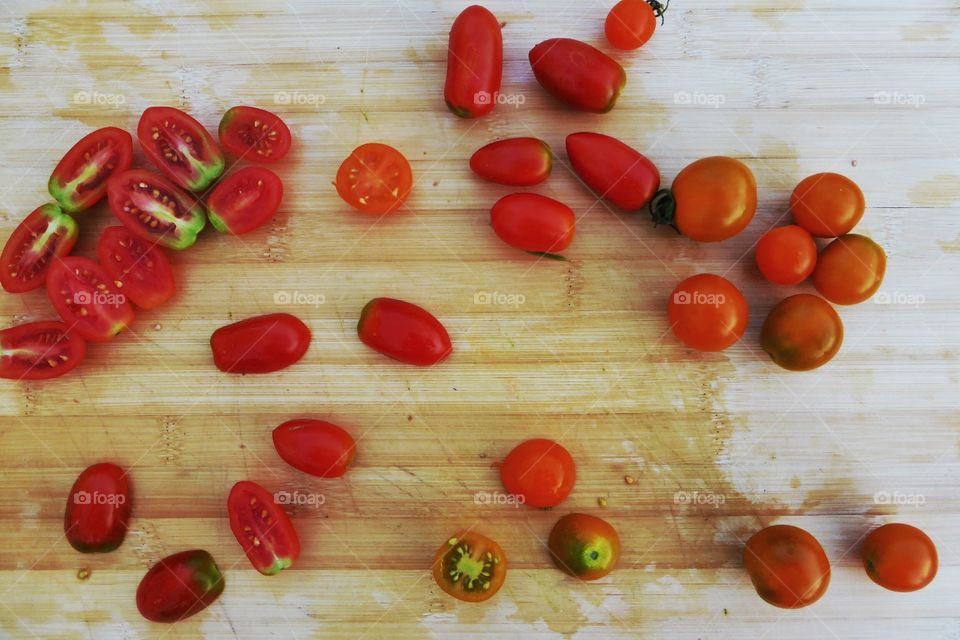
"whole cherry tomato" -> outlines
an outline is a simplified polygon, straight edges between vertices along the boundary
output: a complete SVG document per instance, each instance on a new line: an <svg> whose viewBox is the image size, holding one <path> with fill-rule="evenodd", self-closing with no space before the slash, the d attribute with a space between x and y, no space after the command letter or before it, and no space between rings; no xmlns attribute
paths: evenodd
<svg viewBox="0 0 960 640"><path fill-rule="evenodd" d="M45 282L48 270L54 262L70 253L78 238L78 225L72 217L62 212L58 206L53 204L46 204L31 212L16 228L7 241L0 256L0 285L9 293L22 293L40 288Z"/></svg>
<svg viewBox="0 0 960 640"><path fill-rule="evenodd" d="M75 256L67 256L52 264L46 280L47 293L53 307L69 327L69 331L75 332L89 342L106 342L131 325L134 319L134 312L125 295L119 291L114 281L99 264L87 258Z"/></svg>
<svg viewBox="0 0 960 640"><path fill-rule="evenodd" d="M255 230L271 219L280 207L283 195L283 183L275 173L263 167L245 167L227 176L214 187L207 200L208 216L213 227L222 233L240 235Z"/></svg>
<svg viewBox="0 0 960 640"><path fill-rule="evenodd" d="M501 547L493 540L481 534L471 531L458 533L447 540L438 550L433 561L432 571L435 582L443 591L459 600L467 602L479 602L487 600L497 593L504 582L507 571L507 559Z"/></svg>
<svg viewBox="0 0 960 640"><path fill-rule="evenodd" d="M579 513L571 513L561 518L554 526L549 536L548 545L555 566L566 573L585 581L591 581L604 577L614 569L620 556L620 538L614 527L604 520L590 515Z"/></svg>
<svg viewBox="0 0 960 640"><path fill-rule="evenodd" d="M862 557L865 569L869 577L877 584L889 590L900 592L911 592L924 588L935 578L938 568L938 556L934 542L922 531L908 524L891 523L873 530L867 537L862 548Z"/></svg>
<svg viewBox="0 0 960 640"><path fill-rule="evenodd" d="M448 333L440 321L423 308L405 301L387 298L377 298L370 301L363 309L358 324L358 335L362 342L373 349L389 357L404 363L422 366L433 365L446 359L453 350Z"/></svg>
<svg viewBox="0 0 960 640"><path fill-rule="evenodd" d="M474 118L489 114L496 105L502 80L503 50L502 32L498 18L483 6L474 5L465 9L454 22L449 36L447 72L444 93L447 106L457 117Z"/></svg>
<svg viewBox="0 0 960 640"><path fill-rule="evenodd" d="M639 48L651 38L655 31L657 19L662 17L669 4L669 0L664 4L654 0L620 0L608 14L605 24L605 34L610 44L619 49L626 50L634 50Z"/></svg>
<svg viewBox="0 0 960 640"><path fill-rule="evenodd" d="M96 246L97 256L104 270L113 280L116 287L135 304L143 309L154 309L174 296L176 289L173 271L168 259L162 248L142 238L123 226L113 226L105 229Z"/></svg>
<svg viewBox="0 0 960 640"><path fill-rule="evenodd" d="M796 285L807 279L813 272L817 262L817 248L816 243L810 233L798 225L789 225L772 229L761 238L756 247L756 263L763 276L771 283L785 285Z"/></svg>
<svg viewBox="0 0 960 640"><path fill-rule="evenodd" d="M223 148L238 158L255 162L272 163L281 160L289 151L292 141L290 130L280 117L266 110L247 106L236 106L226 112L219 125L219 138Z"/></svg>
<svg viewBox="0 0 960 640"><path fill-rule="evenodd" d="M350 434L343 429L329 422L310 419L295 419L283 423L273 430L272 435L274 445L278 453L283 460L298 470L318 477L333 478L342 476L352 464L356 454L356 443Z"/></svg>
<svg viewBox="0 0 960 640"><path fill-rule="evenodd" d="M660 187L660 175L656 166L642 154L615 138L598 133L582 132L569 135L566 139L566 149L573 168L586 185L600 197L625 210L632 211L640 209L648 205Z"/></svg>
<svg viewBox="0 0 960 640"><path fill-rule="evenodd" d="M300 540L289 517L278 502L282 502L283 494L274 495L261 486L251 481L241 481L234 485L229 495L227 505L231 530L255 569L265 575L274 575L291 566L300 557Z"/></svg>
<svg viewBox="0 0 960 640"><path fill-rule="evenodd" d="M356 148L341 165L336 176L335 186L342 199L353 208L364 213L375 215L384 215L394 211L403 205L408 197L413 185L412 171L408 161L399 151L387 145L376 143L368 143Z"/></svg>
<svg viewBox="0 0 960 640"><path fill-rule="evenodd" d="M674 290L668 303L668 319L673 333L686 345L697 350L710 352L723 350L734 344L744 335L748 322L748 304L738 288L723 277L711 274L699 274L682 281Z"/></svg>
<svg viewBox="0 0 960 640"><path fill-rule="evenodd" d="M813 283L818 292L828 300L836 304L848 305L861 303L874 295L881 285L885 274L886 264L886 255L883 249L871 239L858 234L848 234L838 238L829 244L820 254L816 268L813 272Z"/></svg>
<svg viewBox="0 0 960 640"><path fill-rule="evenodd" d="M48 182L48 190L66 213L75 213L88 209L102 199L106 194L107 181L113 175L127 170L131 166L133 154L133 144L131 135L126 131L113 127L106 127L92 132L83 138L72 147L58 164Z"/></svg>
<svg viewBox="0 0 960 640"><path fill-rule="evenodd" d="M783 608L801 608L811 605L822 597L829 585L831 574L830 562L816 538L804 530L791 525L775 525L764 529L753 535L746 544L743 557L745 567L758 594L762 599L772 605Z"/></svg>
<svg viewBox="0 0 960 640"><path fill-rule="evenodd" d="M76 368L83 360L86 354L86 343L76 332L71 332L64 322L42 321L18 325L0 331L0 378L15 380L41 380L59 377Z"/></svg>
<svg viewBox="0 0 960 640"><path fill-rule="evenodd" d="M576 218L573 210L563 203L535 193L515 193L500 199L491 210L491 224L496 234L510 246L530 252L556 254L565 249L571 244L575 232Z"/></svg>
<svg viewBox="0 0 960 640"><path fill-rule="evenodd" d="M274 372L288 367L300 360L309 348L311 337L310 329L299 319L289 314L278 313L249 318L217 329L211 336L211 347L215 364L221 371L241 374Z"/></svg>
<svg viewBox="0 0 960 640"><path fill-rule="evenodd" d="M865 201L862 191L853 181L846 177L835 173L822 173L809 176L799 183L791 195L790 210L795 222L816 237L828 238L841 236L850 232L862 218L865 208Z"/></svg>
<svg viewBox="0 0 960 640"><path fill-rule="evenodd" d="M805 371L817 368L830 361L841 348L844 333L842 321L831 305L820 297L808 294L799 294L786 298L773 308L767 318L761 331L761 346L779 366L792 371Z"/></svg>
<svg viewBox="0 0 960 640"><path fill-rule="evenodd" d="M522 499L523 504L536 508L552 507L561 503L572 491L576 478L575 463L568 451L559 443L546 439L532 439L519 444L509 453L500 466L500 476L507 493Z"/></svg>
<svg viewBox="0 0 960 640"><path fill-rule="evenodd" d="M195 192L205 190L224 172L225 160L222 152L213 138L199 122L181 110L170 107L150 107L144 111L138 124L137 133L139 143L146 156L163 174L182 188Z"/></svg>
<svg viewBox="0 0 960 640"><path fill-rule="evenodd" d="M121 545L127 532L132 509L132 500L129 479L123 468L110 463L100 463L88 467L78 476L68 496L64 521L64 530L67 539L73 548L84 553L103 553L113 551Z"/></svg>
<svg viewBox="0 0 960 640"><path fill-rule="evenodd" d="M197 549L181 552L164 558L151 567L143 577L137 589L136 596L137 607L143 617L153 622L172 623L185 619L203 610L215 601L224 590L224 578L213 558L207 551Z"/></svg>
<svg viewBox="0 0 960 640"><path fill-rule="evenodd" d="M536 79L553 97L576 109L589 112L606 113L613 109L627 82L626 73L620 64L591 45L570 38L557 38L541 42L530 51L529 58Z"/></svg>
<svg viewBox="0 0 960 640"><path fill-rule="evenodd" d="M552 168L553 154L548 144L536 138L511 138L490 143L474 153L470 160L470 167L479 177L492 182L512 186L531 186L542 183L550 175Z"/></svg>

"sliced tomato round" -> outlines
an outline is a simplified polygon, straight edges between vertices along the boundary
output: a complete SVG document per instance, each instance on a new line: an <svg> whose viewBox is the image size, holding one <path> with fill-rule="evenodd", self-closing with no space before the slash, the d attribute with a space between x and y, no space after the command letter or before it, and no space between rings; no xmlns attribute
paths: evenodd
<svg viewBox="0 0 960 640"><path fill-rule="evenodd" d="M165 247L177 250L183 250L193 245L207 222L202 204L168 180L149 171L134 169L114 176L108 183L108 196L110 209L123 225L142 238Z"/></svg>
<svg viewBox="0 0 960 640"><path fill-rule="evenodd" d="M133 143L131 135L126 131L113 127L106 127L90 133L74 145L61 160L54 170L48 183L49 192L67 213L76 213L89 208L105 197L107 180L113 175L126 170L131 166L133 154Z"/></svg>
<svg viewBox="0 0 960 640"><path fill-rule="evenodd" d="M435 555L432 567L433 579L443 591L459 600L467 602L479 602L487 600L497 593L505 581L507 570L507 558L499 544L486 536L472 531L465 531L452 536L440 547Z"/></svg>
<svg viewBox="0 0 960 640"><path fill-rule="evenodd" d="M290 150L292 139L290 130L280 117L266 110L247 106L236 106L226 112L219 125L219 139L224 149L235 156L254 162L270 163L280 161Z"/></svg>
<svg viewBox="0 0 960 640"><path fill-rule="evenodd" d="M138 124L137 134L140 145L149 160L164 174L180 186L191 191L202 191L211 185L224 171L225 161L223 154L213 138L199 122L181 110L170 107L150 107L144 111Z"/></svg>
<svg viewBox="0 0 960 640"><path fill-rule="evenodd" d="M265 575L274 575L289 567L298 559L300 552L300 540L289 517L275 499L274 495L258 484L248 481L240 481L233 486L228 499L228 510L231 529L255 569Z"/></svg>
<svg viewBox="0 0 960 640"><path fill-rule="evenodd" d="M174 294L176 289L173 271L167 257L161 248L150 242L139 237L126 228L118 225L106 228L97 243L96 253L102 267L114 281L114 286L141 309L153 309L164 303Z"/></svg>
<svg viewBox="0 0 960 640"><path fill-rule="evenodd" d="M53 263L47 278L47 291L54 308L67 324L70 332L75 332L87 340L93 342L107 342L134 321L134 312L126 297L115 288L113 280L101 266L88 258L69 256Z"/></svg>
<svg viewBox="0 0 960 640"><path fill-rule="evenodd" d="M62 376L77 367L86 355L86 343L79 335L69 332L66 323L51 321L43 321L19 325L0 331L0 378L18 380L42 380Z"/></svg>
<svg viewBox="0 0 960 640"><path fill-rule="evenodd" d="M207 211L212 226L220 232L239 235L252 231L266 223L279 209L283 195L283 183L277 175L268 169L260 167L246 167L224 178L214 189L207 200Z"/></svg>
<svg viewBox="0 0 960 640"><path fill-rule="evenodd" d="M63 213L57 205L47 204L36 209L20 223L8 240L0 256L0 283L4 290L13 293L21 293L37 289L43 285L50 265L61 257L69 254L78 239L78 226L72 217Z"/></svg>
<svg viewBox="0 0 960 640"><path fill-rule="evenodd" d="M390 146L378 143L369 143L356 148L341 165L337 174L335 185L341 198L352 207L364 213L375 215L384 215L397 209L406 201L413 184L412 171L408 161L399 151Z"/></svg>

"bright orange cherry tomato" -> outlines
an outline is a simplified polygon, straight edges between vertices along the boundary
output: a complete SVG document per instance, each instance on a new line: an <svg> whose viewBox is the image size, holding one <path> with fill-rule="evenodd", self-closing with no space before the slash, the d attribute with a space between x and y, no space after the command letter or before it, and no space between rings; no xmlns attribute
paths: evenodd
<svg viewBox="0 0 960 640"><path fill-rule="evenodd" d="M750 538L744 551L744 565L759 596L771 605L783 608L802 608L812 604L821 598L829 586L831 570L828 558L816 538L804 530L791 525L775 525L759 531Z"/></svg>
<svg viewBox="0 0 960 640"><path fill-rule="evenodd" d="M412 171L407 159L397 150L387 145L376 143L367 143L355 149L339 168L335 183L339 196L352 207L364 213L375 215L384 215L397 209L406 201L413 184Z"/></svg>
<svg viewBox="0 0 960 640"><path fill-rule="evenodd" d="M934 543L924 532L910 525L894 523L882 526L870 533L866 539L862 551L862 557L867 574L877 584L892 591L909 592L921 589L928 585L936 576L938 568L938 556Z"/></svg>
<svg viewBox="0 0 960 640"><path fill-rule="evenodd" d="M748 304L737 287L723 277L711 274L700 274L688 278L679 284L672 294L668 304L668 319L674 334L688 346L703 351L722 351L736 342L742 337L748 322Z"/></svg>
<svg viewBox="0 0 960 640"><path fill-rule="evenodd" d="M661 19L669 4L669 0L665 3L661 3L655 0L622 0L615 5L606 18L605 27L605 33L610 44L619 49L626 50L635 50L647 42L652 36L656 28L657 17Z"/></svg>
<svg viewBox="0 0 960 640"><path fill-rule="evenodd" d="M865 208L865 202L863 194L859 187L847 177L834 173L822 173L809 176L799 183L791 195L790 210L795 222L809 231L813 236L827 238L840 236L849 233L862 218Z"/></svg>
<svg viewBox="0 0 960 640"><path fill-rule="evenodd" d="M775 284L788 285L796 285L807 279L815 269L817 258L817 246L809 232L796 224L772 229L763 236L756 246L756 262L760 271L767 280Z"/></svg>
<svg viewBox="0 0 960 640"><path fill-rule="evenodd" d="M459 533L448 539L438 550L434 559L432 572L436 583L445 592L457 599L467 602L480 602L491 598L500 588L505 580L507 569L507 559L501 547L493 540L481 534L471 531Z"/></svg>
<svg viewBox="0 0 960 640"><path fill-rule="evenodd" d="M787 298L774 307L768 316L761 331L761 346L779 366L792 371L807 371L821 366L832 359L840 349L843 339L843 325L839 316L830 304L821 298L810 294L799 294Z"/></svg>
<svg viewBox="0 0 960 640"><path fill-rule="evenodd" d="M847 234L831 242L820 254L816 268L813 273L813 283L819 293L827 299L836 304L848 305L861 303L869 298L875 293L882 283L886 267L886 256L884 250L870 238L856 234Z"/></svg>

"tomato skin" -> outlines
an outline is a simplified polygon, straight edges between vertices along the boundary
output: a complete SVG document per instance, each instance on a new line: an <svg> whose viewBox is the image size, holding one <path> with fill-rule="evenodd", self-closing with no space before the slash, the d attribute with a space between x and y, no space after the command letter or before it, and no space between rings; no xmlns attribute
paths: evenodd
<svg viewBox="0 0 960 640"><path fill-rule="evenodd" d="M86 354L86 343L78 334L69 332L69 327L62 322L42 321L14 326L0 331L0 378L14 380L42 380L54 378L64 375L78 366L83 360Z"/></svg>
<svg viewBox="0 0 960 640"><path fill-rule="evenodd" d="M784 285L795 285L804 281L812 274L817 263L817 246L812 236L804 229L796 224L772 229L763 236L757 245L755 254L757 266L765 278L772 283Z"/></svg>
<svg viewBox="0 0 960 640"><path fill-rule="evenodd" d="M78 226L72 217L63 213L57 205L45 204L31 212L16 228L7 241L0 256L0 285L9 293L22 293L38 289L44 284L50 265L58 259L69 254L78 239Z"/></svg>
<svg viewBox="0 0 960 640"><path fill-rule="evenodd" d="M572 165L577 174L594 193L624 210L633 211L647 206L660 187L660 175L658 169L649 159L616 138L597 133L582 132L569 135L566 139L566 149Z"/></svg>
<svg viewBox="0 0 960 640"><path fill-rule="evenodd" d="M826 299L836 304L849 305L861 303L873 296L882 284L886 268L886 255L883 249L871 239L857 234L847 234L836 239L823 249L818 259L817 267L813 273L813 283L818 292Z"/></svg>
<svg viewBox="0 0 960 640"><path fill-rule="evenodd" d="M454 22L449 37L447 71L444 92L445 102L452 113L463 118L473 118L485 116L495 108L502 81L503 57L502 31L497 17L481 5L473 5L465 9Z"/></svg>
<svg viewBox="0 0 960 640"><path fill-rule="evenodd" d="M150 568L139 583L136 594L137 607L142 616L149 621L161 623L173 623L189 617L203 610L215 601L223 591L225 583L223 575L210 554L204 550L195 549L181 552L165 557Z"/></svg>
<svg viewBox="0 0 960 640"><path fill-rule="evenodd" d="M300 550L299 538L289 517L276 501L274 495L258 484L248 481L240 481L233 486L228 499L228 510L231 530L253 566L263 575L274 575L291 566L299 558Z"/></svg>
<svg viewBox="0 0 960 640"><path fill-rule="evenodd" d="M752 171L743 163L736 159L722 156L715 156L698 160L685 167L676 177L671 187L673 202L672 210L665 213L654 210L654 219L657 224L672 224L684 235L693 240L701 242L719 242L735 236L744 230L753 219L757 205L757 185ZM652 206L658 205L656 199Z"/></svg>
<svg viewBox="0 0 960 640"><path fill-rule="evenodd" d="M557 506L569 495L574 486L576 478L575 464L571 454L561 445L549 439L530 439L516 446L506 457L500 467L500 476L504 486L509 494L523 498L523 503L531 507L542 508Z"/></svg>
<svg viewBox="0 0 960 640"><path fill-rule="evenodd" d="M432 571L435 582L444 592L463 602L482 602L494 596L499 590L505 581L508 565L506 556L499 544L486 536L473 531L461 531L447 540L438 550L433 560Z"/></svg>
<svg viewBox="0 0 960 640"><path fill-rule="evenodd" d="M145 240L175 250L183 250L193 245L206 224L206 218L202 204L163 177L145 170L133 169L114 176L108 183L108 198L111 211L123 225Z"/></svg>
<svg viewBox="0 0 960 640"><path fill-rule="evenodd" d="M266 110L247 106L237 106L227 110L220 123L218 133L221 145L229 153L241 159L262 163L276 163L286 156L292 145L292 135L286 123L278 116Z"/></svg>
<svg viewBox="0 0 960 640"><path fill-rule="evenodd" d="M138 124L137 133L139 143L147 158L167 177L182 188L195 192L205 190L224 172L225 160L222 152L212 137L199 122L183 111L170 107L150 107L144 111Z"/></svg>
<svg viewBox="0 0 960 640"><path fill-rule="evenodd" d="M110 176L130 169L133 157L133 143L131 135L126 131L113 127L106 127L90 133L74 145L60 161L54 170L48 182L48 191L66 213L76 213L87 209L101 200L106 194L106 183Z"/></svg>
<svg viewBox="0 0 960 640"><path fill-rule="evenodd" d="M334 424L320 420L308 419L295 419L283 423L273 430L272 435L274 445L281 458L296 469L308 474L325 478L334 478L343 476L354 461L356 454L356 443L348 432Z"/></svg>
<svg viewBox="0 0 960 640"><path fill-rule="evenodd" d="M646 0L621 0L610 11L605 22L605 34L610 44L621 50L634 50L640 48L652 37L656 28L656 16L654 10Z"/></svg>
<svg viewBox="0 0 960 640"><path fill-rule="evenodd" d="M132 510L132 499L129 480L125 470L111 463L98 463L87 468L78 477L71 489L65 510L64 527L66 538L74 549L83 553L105 553L117 549L125 539Z"/></svg>
<svg viewBox="0 0 960 640"><path fill-rule="evenodd" d="M747 327L749 312L747 302L737 287L723 277L712 274L699 274L683 280L674 290L668 303L668 320L672 330L678 339L691 348L707 352L722 351L736 343L743 335Z"/></svg>
<svg viewBox="0 0 960 640"><path fill-rule="evenodd" d="M567 248L571 243L575 233L576 217L572 209L559 201L534 193L515 193L500 199L491 210L491 223L496 234L510 246L531 252L555 254Z"/></svg>
<svg viewBox="0 0 960 640"><path fill-rule="evenodd" d="M300 360L309 348L312 332L300 319L289 314L277 313L249 318L217 329L212 335L210 342L215 364L222 372L242 374L258 374L275 372L291 366Z"/></svg>
<svg viewBox="0 0 960 640"><path fill-rule="evenodd" d="M776 607L794 609L809 606L821 598L829 586L831 571L829 560L816 538L804 530L790 525L775 525L766 528L753 535L746 544L743 557L745 567L758 594L764 601Z"/></svg>
<svg viewBox="0 0 960 640"><path fill-rule="evenodd" d="M231 174L219 182L207 199L208 217L213 227L222 233L240 235L255 230L267 222L279 209L283 196L283 182L274 172L262 167L245 167Z"/></svg>
<svg viewBox="0 0 960 640"><path fill-rule="evenodd" d="M544 182L552 171L553 155L549 145L542 140L527 137L499 140L486 145L474 153L470 160L470 166L474 173L487 181L510 186L533 186Z"/></svg>
<svg viewBox="0 0 960 640"><path fill-rule="evenodd" d="M406 202L413 185L412 171L406 158L397 150L387 145L378 143L367 143L355 149L341 165L336 176L335 186L342 199L353 208L364 213L374 215L385 215L398 209Z"/></svg>
<svg viewBox="0 0 960 640"><path fill-rule="evenodd" d="M113 280L116 287L137 306L143 309L152 309L161 305L174 295L176 287L172 268L163 250L134 234L124 226L112 226L104 230L96 246L96 253L101 266Z"/></svg>
<svg viewBox="0 0 960 640"><path fill-rule="evenodd" d="M423 308L405 301L387 298L372 299L363 309L358 324L358 334L361 341L371 348L397 361L418 366L431 366L444 360L453 352L449 335L440 321Z"/></svg>
<svg viewBox="0 0 960 640"><path fill-rule="evenodd" d="M923 531L907 524L891 523L873 530L866 538L861 553L865 569L868 575L876 584L889 590L899 592L912 592L924 588L935 578L938 568L938 555L934 543Z"/></svg>
<svg viewBox="0 0 960 640"><path fill-rule="evenodd" d="M134 311L124 295L117 290L112 279L99 264L83 257L68 256L52 265L47 278L47 292L53 307L70 328L86 340L92 342L106 342L133 323Z"/></svg>
<svg viewBox="0 0 960 640"><path fill-rule="evenodd" d="M548 545L552 560L558 569L583 581L597 580L607 575L615 568L620 556L620 538L614 527L604 520L587 514L579 513L571 513L560 518L554 526L549 536Z"/></svg>
<svg viewBox="0 0 960 640"><path fill-rule="evenodd" d="M567 38L558 38L544 41L533 48L528 55L536 79L553 97L578 110L597 113L606 113L613 109L627 82L626 73L620 64L599 50L584 42Z"/></svg>
<svg viewBox="0 0 960 640"><path fill-rule="evenodd" d="M842 345L844 332L842 321L832 306L820 297L809 294L797 294L782 301L771 310L761 330L761 346L771 357L775 363L785 369L793 371L806 371L818 368L831 360L837 353Z"/></svg>
<svg viewBox="0 0 960 640"><path fill-rule="evenodd" d="M809 176L800 182L792 193L790 203L790 211L796 224L803 227L815 237L830 238L845 235L855 227L862 217L865 210L865 201L864 196L858 185L845 176L834 173L822 173Z"/></svg>

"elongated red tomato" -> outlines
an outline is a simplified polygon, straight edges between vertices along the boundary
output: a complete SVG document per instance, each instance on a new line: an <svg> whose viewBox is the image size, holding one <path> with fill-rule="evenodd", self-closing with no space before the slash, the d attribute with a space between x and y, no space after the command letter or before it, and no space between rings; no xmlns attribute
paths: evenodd
<svg viewBox="0 0 960 640"><path fill-rule="evenodd" d="M79 335L68 331L68 326L62 322L42 321L19 325L0 331L0 378L16 380L42 380L62 376L77 367L86 355L86 343Z"/></svg>
<svg viewBox="0 0 960 640"><path fill-rule="evenodd" d="M613 108L626 84L626 73L619 63L589 44L569 38L545 40L530 51L529 59L538 82L555 98L576 109L589 112L606 113Z"/></svg>
<svg viewBox="0 0 960 640"><path fill-rule="evenodd" d="M272 494L258 484L248 481L240 481L233 486L228 499L228 510L231 530L253 566L263 575L274 575L289 567L298 559L300 552L300 541L289 517L277 503Z"/></svg>
<svg viewBox="0 0 960 640"><path fill-rule="evenodd" d="M75 550L85 553L103 553L113 551L121 545L127 532L132 509L132 499L129 479L124 469L112 463L99 463L86 468L76 480L68 497L64 521L64 529L67 539Z"/></svg>
<svg viewBox="0 0 960 640"><path fill-rule="evenodd" d="M370 301L363 309L358 325L358 335L364 344L385 355L401 362L422 366L432 365L440 362L448 357L453 350L448 333L440 321L423 308L405 301L387 298L377 298Z"/></svg>
<svg viewBox="0 0 960 640"><path fill-rule="evenodd" d="M87 209L101 200L106 194L106 182L112 175L127 170L131 166L133 154L133 144L131 135L126 131L113 127L106 127L90 133L74 145L61 160L54 170L48 183L49 193L54 197L65 212L74 213Z"/></svg>
<svg viewBox="0 0 960 640"><path fill-rule="evenodd" d="M277 427L272 434L274 445L281 458L296 469L318 477L333 478L342 476L352 463L356 454L356 443L350 434L336 425L325 421L310 419L295 419L286 422Z"/></svg>
<svg viewBox="0 0 960 640"><path fill-rule="evenodd" d="M577 174L589 188L602 198L625 210L634 211L647 206L659 189L660 177L658 169L649 159L616 138L597 133L583 132L569 135L566 140L566 149L572 165Z"/></svg>
<svg viewBox="0 0 960 640"><path fill-rule="evenodd" d="M203 610L215 601L223 591L225 583L223 575L208 551L196 549L181 552L164 558L151 567L141 580L136 593L137 607L143 617L153 622L172 623L185 619Z"/></svg>
<svg viewBox="0 0 960 640"><path fill-rule="evenodd" d="M137 133L140 145L149 160L165 175L178 185L191 191L202 191L212 184L224 171L225 161L223 154L212 137L199 122L181 110L170 107L150 107L144 111L138 124Z"/></svg>
<svg viewBox="0 0 960 640"><path fill-rule="evenodd" d="M214 361L219 370L230 373L270 373L286 368L299 361L309 348L311 337L310 329L299 319L289 314L278 313L249 318L218 329L212 334L211 345Z"/></svg>
<svg viewBox="0 0 960 640"><path fill-rule="evenodd" d="M108 197L111 211L125 226L140 237L165 247L177 250L185 249L195 244L197 236L206 224L206 218L202 204L163 177L145 170L134 169L115 176L108 183Z"/></svg>
<svg viewBox="0 0 960 640"><path fill-rule="evenodd" d="M553 154L548 144L536 138L513 138L493 142L483 147L473 154L470 161L470 167L477 175L486 180L500 184L515 186L531 186L542 183L550 175L552 168Z"/></svg>
<svg viewBox="0 0 960 640"><path fill-rule="evenodd" d="M54 308L71 329L90 342L107 342L134 321L134 311L124 295L117 290L112 279L102 267L88 258L68 256L52 265L47 278L47 292Z"/></svg>
<svg viewBox="0 0 960 640"><path fill-rule="evenodd" d="M255 162L268 163L277 162L287 155L291 147L292 137L289 129L281 118L269 111L247 106L236 106L226 112L219 125L219 139L224 149L239 158Z"/></svg>
<svg viewBox="0 0 960 640"><path fill-rule="evenodd" d="M152 309L158 307L172 297L176 289L173 272L168 259L162 249L134 234L123 226L113 226L105 229L98 242L96 249L97 257L105 271L113 278L115 286L136 305L143 309Z"/></svg>
<svg viewBox="0 0 960 640"><path fill-rule="evenodd" d="M283 183L277 175L268 169L260 167L247 167L229 175L217 184L208 198L207 203L208 215L212 226L220 232L240 235L258 228L268 221L280 207L283 195Z"/></svg>
<svg viewBox="0 0 960 640"><path fill-rule="evenodd" d="M529 252L555 254L567 248L573 240L575 229L575 214L567 205L555 200L535 193L518 193L506 196L497 202L491 210L491 223L496 234L509 245Z"/></svg>
<svg viewBox="0 0 960 640"><path fill-rule="evenodd" d="M36 209L19 224L5 244L0 260L0 283L4 290L13 293L21 293L37 289L44 284L50 265L61 257L70 253L78 238L78 226L72 217L63 213L57 205L47 204Z"/></svg>
<svg viewBox="0 0 960 640"><path fill-rule="evenodd" d="M489 114L495 108L502 80L503 52L502 32L498 18L483 6L473 5L464 10L455 21L450 33L448 48L448 66L444 93L447 106L457 117L474 118Z"/></svg>

